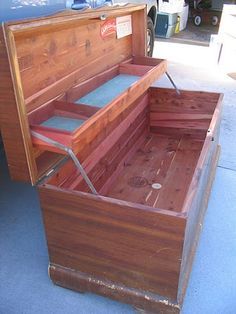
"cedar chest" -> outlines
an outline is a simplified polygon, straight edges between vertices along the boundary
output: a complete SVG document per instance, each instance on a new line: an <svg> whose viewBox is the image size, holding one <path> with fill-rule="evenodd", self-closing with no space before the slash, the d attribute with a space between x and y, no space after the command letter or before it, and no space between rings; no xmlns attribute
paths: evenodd
<svg viewBox="0 0 236 314"><path fill-rule="evenodd" d="M81 292L89 291L103 295L131 304L138 310L150 313L178 313L181 308L202 223L219 155L218 141L222 94L197 91L180 91L179 95L175 89L151 87L152 83L167 71L167 61L146 57L146 10L144 5L134 6L128 5L124 7L104 8L79 13L67 11L52 16L3 24L0 35L0 96L1 130L11 176L14 180L28 181L38 186L49 253L49 276L55 284ZM70 158L76 155L77 163Z"/></svg>

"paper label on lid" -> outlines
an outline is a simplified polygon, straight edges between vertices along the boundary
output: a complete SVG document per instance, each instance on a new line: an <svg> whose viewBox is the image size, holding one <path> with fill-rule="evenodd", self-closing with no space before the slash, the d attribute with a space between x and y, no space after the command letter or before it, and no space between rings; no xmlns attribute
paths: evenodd
<svg viewBox="0 0 236 314"><path fill-rule="evenodd" d="M117 37L118 39L132 34L132 19L131 15L126 15L128 16L117 17L116 19L116 23Z"/></svg>

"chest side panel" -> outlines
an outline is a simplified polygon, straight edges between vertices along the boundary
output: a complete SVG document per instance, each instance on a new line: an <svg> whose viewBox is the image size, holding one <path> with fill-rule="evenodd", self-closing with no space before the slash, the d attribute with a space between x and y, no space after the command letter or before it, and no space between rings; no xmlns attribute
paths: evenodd
<svg viewBox="0 0 236 314"><path fill-rule="evenodd" d="M19 122L15 123L17 121L19 121L19 116L16 103L14 88L12 80L11 75L8 58L6 47L4 43L4 37L2 28L0 28L0 95L0 116L1 134L3 139L4 145L5 150L8 157L8 163L11 176L14 180L18 180L29 181L30 177L29 171L27 171L28 167L28 163L23 140L21 127Z"/></svg>

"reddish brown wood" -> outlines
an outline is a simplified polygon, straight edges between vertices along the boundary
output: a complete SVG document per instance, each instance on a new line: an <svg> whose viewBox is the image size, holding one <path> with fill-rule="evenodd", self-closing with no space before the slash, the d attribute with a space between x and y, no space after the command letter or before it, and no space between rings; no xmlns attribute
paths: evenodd
<svg viewBox="0 0 236 314"><path fill-rule="evenodd" d="M134 55L132 59L132 63L139 65L153 66L157 66L155 65L162 63L163 59L160 59L146 56L138 55Z"/></svg>
<svg viewBox="0 0 236 314"><path fill-rule="evenodd" d="M183 129L183 127L186 131L187 129L194 130L203 130L206 132L209 126L209 124L210 120L197 120L191 119L189 120L187 119L180 121L169 119L170 120L160 121L152 121L152 122L151 126L155 127L166 128Z"/></svg>
<svg viewBox="0 0 236 314"><path fill-rule="evenodd" d="M59 132L53 129L49 133L49 129L38 127L32 126L32 129L43 135L63 144L73 149L74 152L80 154L86 144L94 141L97 137L100 132L106 128L108 123L110 124L112 121L116 120L119 115L126 110L132 105L135 100L142 96L153 82L162 74L166 71L166 62L162 60L162 62L142 76L138 81L133 84L119 96L117 97L111 102L101 109L90 119L78 129L76 129L73 133L66 135L65 132ZM42 149L49 150L55 152L60 152L58 149L38 139L33 137L33 143Z"/></svg>
<svg viewBox="0 0 236 314"><path fill-rule="evenodd" d="M203 144L203 141L194 140L187 137L189 136L183 136L181 139L172 162L169 168L164 182L163 183L163 188L160 190L159 197L156 203L156 207L172 210L179 212L182 211L183 204L186 198L187 192L193 176L198 159L200 155Z"/></svg>
<svg viewBox="0 0 236 314"><path fill-rule="evenodd" d="M188 268L181 271L184 278L181 278L180 285L184 282L185 286L184 291L180 289L181 294L178 296L179 304L167 298L162 298L159 296L149 292L128 288L127 285L122 285L106 280L94 276L89 274L82 273L79 271L76 272L64 267L53 264L50 264L49 270L50 276L56 284L81 292L88 291L100 294L104 296L108 296L113 299L134 305L138 313L179 313L183 300L184 292L186 288L187 278L189 277L191 266L196 248L198 239L202 226L202 222L207 205L211 187L213 181L219 155L219 146L217 152L213 157L213 161L210 170L211 175L207 184L206 191L200 210L200 216L195 221L196 231L192 232L194 236L194 241L191 248L191 253L188 257Z"/></svg>
<svg viewBox="0 0 236 314"><path fill-rule="evenodd" d="M95 114L99 109L99 108L91 106L83 105L85 104L80 104L76 103L76 104L65 101L60 100L58 101L54 101L55 109L58 111L68 112L71 114L77 114L88 118Z"/></svg>
<svg viewBox="0 0 236 314"><path fill-rule="evenodd" d="M132 41L132 56L145 56L147 52L146 53L147 41L146 31L147 21L147 17L146 6L144 10L138 10L133 14L132 19L132 34L133 32Z"/></svg>
<svg viewBox="0 0 236 314"><path fill-rule="evenodd" d="M209 125L209 128L205 138L204 144L200 154L196 168L191 184L190 183L188 194L184 205L182 211L184 212L188 212L189 208L192 204L194 195L196 192L197 187L197 183L199 179L199 172L203 171L203 166L206 162L207 158L212 152L210 151L214 149L212 147L216 146L218 144L219 136L220 125L222 110L222 103L223 95L219 93L217 101L215 104L214 112L211 121ZM205 165L207 168L208 166Z"/></svg>
<svg viewBox="0 0 236 314"><path fill-rule="evenodd" d="M124 285L116 285L112 282L107 280L102 280L96 277L79 272L75 272L60 266L52 264L49 264L49 270L50 276L56 284L61 286L65 286L65 281L67 284L67 288L81 292L88 291L102 295L123 302L130 304L134 306L135 313L146 314L154 314L158 313L163 314L180 314L180 307L177 303L172 300L168 298L163 298L149 292L145 291L141 291L137 289L129 288Z"/></svg>
<svg viewBox="0 0 236 314"><path fill-rule="evenodd" d="M148 205L157 208L172 210L177 212L181 211L189 185L192 179L193 173L200 154L203 142L190 139L186 136L182 137L181 139L164 137L162 136L150 135L146 140L145 144L138 148L135 155L126 165L124 170L117 179L115 185L110 188L108 195L111 197ZM151 188L153 183L161 184L161 188L158 190Z"/></svg>
<svg viewBox="0 0 236 314"><path fill-rule="evenodd" d="M132 159L125 164L124 170L117 179L115 183L110 188L107 195L110 197L147 205L154 207L158 207L156 203L160 190L156 190L152 188L152 183L158 183L162 185L165 177L172 161L179 143L179 139L172 136L172 137L157 136L153 134L149 134L142 145L136 148L136 152Z"/></svg>
<svg viewBox="0 0 236 314"><path fill-rule="evenodd" d="M82 22L89 17L92 21L95 20L101 20L101 17L104 13L104 7L100 7L95 10L91 9L90 10L82 11L78 13L78 11L65 10L52 15L45 16L41 19L37 18L24 19L20 21L16 22L9 22L7 23L18 37L24 37L29 33L33 34L37 34L39 32L38 29L39 25L44 32L58 31L65 28L65 23L69 25L78 23ZM129 4L125 8L121 6L116 8L112 7L106 7L106 17L109 18L113 17L116 15L132 14L140 10L145 10L145 5L133 5ZM86 24L87 22L83 23Z"/></svg>
<svg viewBox="0 0 236 314"><path fill-rule="evenodd" d="M220 147L216 141L216 145L214 145L208 158L208 166L207 163L203 170L205 172L199 182L198 186L198 190L196 193L195 199L189 209L188 220L186 228L186 239L184 244L184 248L181 269L181 274L179 284L178 300L181 305L183 303L185 294L187 289L188 279L190 275L195 253L196 251L199 238L203 225L204 216L207 209L208 202L215 175L219 157L220 153Z"/></svg>
<svg viewBox="0 0 236 314"><path fill-rule="evenodd" d="M27 152L24 144L23 131L21 128L20 123L16 123L16 121L19 121L19 117L14 90L14 85L12 81L11 71L6 48L4 40L4 35L3 30L4 29L0 28L0 95L0 113L1 135L3 139L5 149L8 159L9 170L12 178L15 180L29 181L31 180L31 176L30 172L35 170L29 169ZM35 169L35 164L33 168Z"/></svg>
<svg viewBox="0 0 236 314"><path fill-rule="evenodd" d="M219 129L221 95L211 107L208 104L204 113L204 107L190 106L186 112L180 113L181 102L179 98L176 116L187 121L202 119L209 123L203 133L188 134L191 129L182 128L180 133L173 134L174 128L169 128L170 134L159 135L150 133L150 137L142 138L142 128L138 127L139 116L141 120L142 115L140 111L142 101L131 108L125 119L118 123L115 128L106 129L106 136L99 139L102 140L94 150L90 147L91 158L83 161L92 180L104 196L93 196L90 193L82 193L81 190L89 191L79 175L73 176L73 167L66 165L62 168L62 177L59 171L46 185L40 188L43 211L48 239L51 265L51 277L57 284L78 290L92 291L128 302L147 311L155 311L162 309L164 303L167 308L164 310L178 312L181 307L193 258L191 244L196 249L196 234L199 233L199 222L201 222L206 203L204 200L206 198L205 192L210 184L210 172L214 170ZM146 250L150 250L153 242L157 248L159 244L159 238L155 235L167 236L165 228L169 224L169 217L184 219L183 237L180 245L171 241L176 241L180 229L160 241L163 246L158 248L153 255L146 253ZM185 249L179 258L181 263L181 272L177 275L178 281L173 272L175 268L171 256L177 246ZM130 178L141 176L148 180L148 185L140 189L130 185ZM161 103L156 99L150 99L149 93L150 115L153 113L157 116ZM168 104L167 89L152 89L151 97L158 98L159 94L165 94L165 99ZM152 191L151 183L161 183L161 190ZM183 108L186 108L188 92L183 92ZM152 218L150 217L149 225L152 221L155 231L146 224L150 212L153 212ZM172 119L168 112L164 113L164 119ZM140 223L142 227L142 236L138 233ZM177 286L172 289L170 287L176 280ZM70 171L70 176L66 178L66 169ZM164 214L162 221L157 213ZM164 271L164 278L157 282ZM131 116L135 124L129 124ZM152 259L145 260L147 256L152 256ZM160 299L160 294L168 299ZM136 117L135 110L141 115ZM167 274L164 269L170 267ZM152 105L154 103L159 105L154 108ZM145 297L150 301L146 304ZM132 215L137 210L137 216ZM148 274L146 272L148 269L152 271ZM120 294L120 287L124 288ZM213 136L217 141L212 141ZM161 112L160 122L163 116ZM138 265L134 269L132 265ZM116 292L113 294L110 288ZM138 291L142 294L137 296ZM205 131L210 128L210 132ZM69 269L73 269L73 273Z"/></svg>
<svg viewBox="0 0 236 314"><path fill-rule="evenodd" d="M98 197L79 192L61 191L51 186L41 186L40 191L40 196L47 236L51 263L83 272L103 279L110 280L118 284L124 284L128 287L164 295L171 298L176 298L185 223L185 218L161 214L158 210L137 206L129 205L129 203L114 200L99 196Z"/></svg>
<svg viewBox="0 0 236 314"><path fill-rule="evenodd" d="M147 94L138 102L126 118L113 130L109 133L101 145L90 153L83 163L84 168L94 183L98 182L99 186L95 186L99 190L111 176L117 177L116 169L121 161L122 157L127 154L127 151L134 145L137 138L146 136L144 131L148 129L147 102ZM70 178L69 176L69 187L87 191L87 185L79 185L83 180L79 173L76 179L75 174Z"/></svg>
<svg viewBox="0 0 236 314"><path fill-rule="evenodd" d="M28 115L28 118L30 126L35 126L40 124L44 121L55 115L60 116L74 118L81 119L85 120L95 114L99 109L99 108L91 106L86 106L86 105L70 103L65 101L58 101L54 100L54 101L32 112Z"/></svg>
<svg viewBox="0 0 236 314"><path fill-rule="evenodd" d="M210 126L211 119L215 109L216 104L219 98L219 94L215 93L211 93L194 91L181 91L180 95L176 94L175 90L171 89L160 89L150 88L150 126L152 131L158 134L178 134L180 135L189 134L196 138L204 139Z"/></svg>
<svg viewBox="0 0 236 314"><path fill-rule="evenodd" d="M77 100L91 91L95 89L106 82L107 81L113 78L117 75L119 74L119 65L115 65L115 66L94 76L83 82L75 86L74 86L66 92L65 100L72 102Z"/></svg>
<svg viewBox="0 0 236 314"><path fill-rule="evenodd" d="M192 181L189 187L186 199L182 209L182 211L188 213L188 220L186 230L186 239L184 245L183 260L181 266L182 270L179 283L178 299L182 304L187 287L188 277L189 277L200 232L202 227L204 215L206 209L211 188L214 178L214 176L220 152L220 148L218 144L222 106L222 100L223 96L219 95L217 103L216 103L214 112L205 141L194 172Z"/></svg>
<svg viewBox="0 0 236 314"><path fill-rule="evenodd" d="M215 105L218 101L219 95L218 93L211 93L195 91L186 91L182 90L179 96L174 89L157 89L150 87L150 108L151 112L175 113L186 114L188 113L193 114L210 114L212 115L215 109Z"/></svg>
<svg viewBox="0 0 236 314"><path fill-rule="evenodd" d="M120 65L119 69L120 73L125 74L130 74L134 75L141 76L145 74L149 71L153 69L153 67L152 66L140 65L131 64L127 63L124 63Z"/></svg>
<svg viewBox="0 0 236 314"><path fill-rule="evenodd" d="M154 71L156 67L160 68L162 66L167 66L164 64L164 60L158 59L151 60L152 58L147 57L139 58L133 57L121 63L107 70L100 73L81 83L76 86L74 86L66 92L66 94L64 97L67 101L72 102L80 98L98 87L114 77L120 73L142 76L146 74L151 71ZM160 71L160 75L165 72Z"/></svg>
<svg viewBox="0 0 236 314"><path fill-rule="evenodd" d="M145 55L145 46L140 45L145 41L146 34L144 22L146 18L144 6L134 6L130 5L122 8L109 8L78 14L60 13L53 16L9 23L4 24L5 37L2 41L1 51L1 62L6 68L4 79L1 86L11 102L13 106L6 106L9 110L8 115L12 120L11 130L9 131L9 120L4 117L6 98L2 96L2 130L12 177L24 180L30 180L33 184L43 175L44 170L37 157L42 155L49 147L41 143L38 150L33 148L27 114L34 116L33 111L48 104L54 100L69 101L77 87L87 80L99 82L99 77L103 80L109 78L108 73L115 74L120 63L131 60L133 55ZM122 15L127 15L131 14L133 22L133 34L119 39L114 35L110 36L104 40L100 36L100 27L103 22L100 18L101 12L107 14L107 19ZM157 71L151 72L148 76L144 75L136 86L137 90L131 89L120 98L116 105L121 104L121 112L146 91L153 81L166 70L166 62L158 63ZM87 137L87 130L83 135L78 143L74 140L80 133L68 140L63 140L63 136L52 133L52 138L70 146L77 152ZM66 112L70 117L74 116L74 112L68 113L66 109L56 113L62 115ZM20 144L16 155L14 143L16 139ZM88 139L90 143L100 130L95 127L94 137ZM51 149L52 152L58 152L57 150ZM134 22L139 18L139 23ZM56 161L59 156L54 156ZM8 48L9 54L5 53ZM5 88L8 83L9 88ZM42 134L47 136L47 132Z"/></svg>
<svg viewBox="0 0 236 314"><path fill-rule="evenodd" d="M146 37L146 13L143 6L116 8L110 8L82 13L61 13L55 16L6 24L4 28L6 40L4 46L0 40L0 66L3 70L4 80L0 80L1 126L12 173L18 179L30 179L33 183L49 170L52 176L44 180L39 189L49 252L51 278L57 284L80 291L91 291L120 300L148 312L178 313L182 305L200 228L212 179L211 172L215 170L217 156L221 100L220 94L182 90L179 96L174 89L149 88L153 82L166 71L166 61L145 57ZM34 128L53 114L72 117L84 117L87 121L74 132L68 133L50 129L50 137L70 147L75 151L100 195L92 195L71 160L64 160L64 164L54 168L65 157L53 152L52 147L33 139L37 147L33 147L29 124ZM140 79L105 107L100 109L82 105L74 105L73 101L112 78L120 72L140 75ZM118 40L115 35L105 39L100 39L101 13L107 13L107 18L131 14L133 34ZM151 183L161 183L161 189L155 190ZM49 129L41 130L42 134L49 136ZM148 183L142 188L142 182Z"/></svg>
<svg viewBox="0 0 236 314"><path fill-rule="evenodd" d="M103 40L100 35L100 27L103 22L99 20L87 20L87 23L65 24L63 29L59 32L49 32L41 31L33 37L34 41L32 43L32 34L22 38L15 38L16 42L17 54L18 60L30 59L31 63L26 67L21 66L20 71L22 79L23 89L28 109L27 111L31 111L33 107L37 104L33 101L40 95L49 97L43 101L45 102L56 96L60 93L66 92L70 87L103 71L118 64L131 56L131 36L127 36L119 40L117 39L115 34L111 35L107 40Z"/></svg>
<svg viewBox="0 0 236 314"><path fill-rule="evenodd" d="M180 120L184 121L188 120L192 121L193 120L205 120L209 123L210 123L212 116L211 114L201 114L195 113L197 114L189 113L183 113L157 112L151 112L150 118L150 122L152 125L152 121L156 121L156 123L158 123L157 121L179 121Z"/></svg>
<svg viewBox="0 0 236 314"><path fill-rule="evenodd" d="M64 159L65 159L65 156L59 155L55 153L51 152L45 152L41 153L41 151L36 158L37 163L38 167L38 172L43 174L43 178L45 175L45 173L49 173L51 172L53 167L58 164Z"/></svg>
<svg viewBox="0 0 236 314"><path fill-rule="evenodd" d="M153 133L161 135L167 135L171 136L174 134L179 135L177 136L182 136L187 134L193 138L196 139L204 140L204 139L206 135L206 129L194 129L182 127L183 128L174 128L172 127L170 128L166 126L165 127L153 126L150 128Z"/></svg>

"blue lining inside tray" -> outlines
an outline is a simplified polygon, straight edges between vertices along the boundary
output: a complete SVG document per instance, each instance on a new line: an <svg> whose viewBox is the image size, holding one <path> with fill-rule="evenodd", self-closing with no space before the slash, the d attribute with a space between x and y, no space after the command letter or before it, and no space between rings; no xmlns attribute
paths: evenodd
<svg viewBox="0 0 236 314"><path fill-rule="evenodd" d="M79 103L93 106L100 107L100 108L104 106L110 102L121 93L128 88L140 78L139 76L130 75L126 74L120 74L110 80L76 101L75 103Z"/></svg>
<svg viewBox="0 0 236 314"><path fill-rule="evenodd" d="M73 131L80 126L81 126L84 121L85 120L71 118L59 116L52 116L52 117L45 121L40 124L42 126L54 128L58 129L72 132Z"/></svg>

